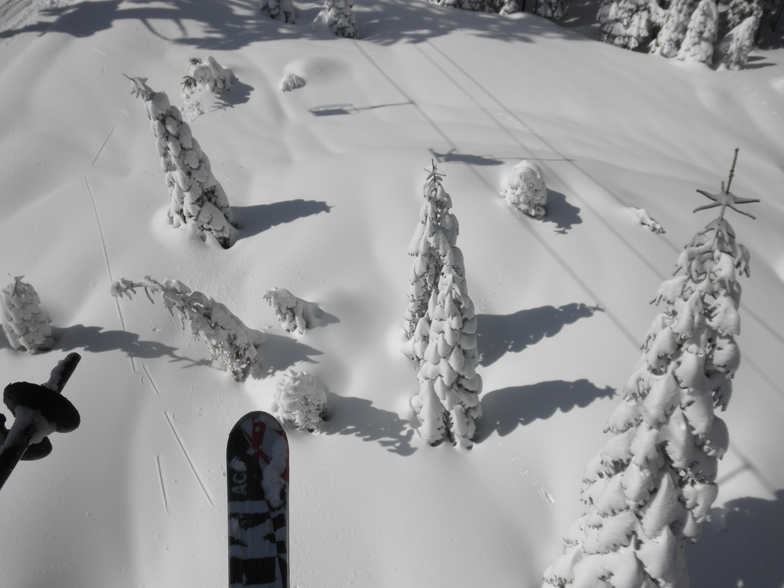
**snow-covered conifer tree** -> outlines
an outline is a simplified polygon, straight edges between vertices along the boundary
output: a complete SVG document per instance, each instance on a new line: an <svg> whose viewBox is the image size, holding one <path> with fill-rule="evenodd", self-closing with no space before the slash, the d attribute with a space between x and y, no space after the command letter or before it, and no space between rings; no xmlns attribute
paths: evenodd
<svg viewBox="0 0 784 588"><path fill-rule="evenodd" d="M230 71L222 67L213 57L209 56L206 63L200 58L189 58L186 70L185 82L183 82L183 95L186 99L194 92L197 87L201 86L214 93L219 94L230 90L232 84Z"/></svg>
<svg viewBox="0 0 784 588"><path fill-rule="evenodd" d="M273 19L278 19L283 18L284 22L293 23L296 21L296 12L292 0L260 0L260 11Z"/></svg>
<svg viewBox="0 0 784 588"><path fill-rule="evenodd" d="M507 15L517 13L522 11L522 0L502 0L499 8L498 9L498 13L502 15Z"/></svg>
<svg viewBox="0 0 784 588"><path fill-rule="evenodd" d="M713 58L714 44L717 35L719 14L715 0L700 0L689 22L685 36L677 55L678 60L711 64Z"/></svg>
<svg viewBox="0 0 784 588"><path fill-rule="evenodd" d="M358 30L356 18L353 10L354 0L324 0L324 5L314 21L313 26L315 30L323 26L330 29L335 34L347 38L358 38Z"/></svg>
<svg viewBox="0 0 784 588"><path fill-rule="evenodd" d="M566 12L566 8L567 0L537 0L535 6L535 13L539 16L555 21L561 20Z"/></svg>
<svg viewBox="0 0 784 588"><path fill-rule="evenodd" d="M734 28L750 17L755 16L758 18L756 25L757 28L753 31L755 37L757 32L759 25L763 15L763 0L731 0L726 10L727 23L730 28Z"/></svg>
<svg viewBox="0 0 784 588"><path fill-rule="evenodd" d="M748 56L754 45L755 35L759 28L759 23L760 17L753 15L748 17L738 25L728 32L719 44L714 59L714 63L732 70L736 70L741 69L748 59Z"/></svg>
<svg viewBox="0 0 784 588"><path fill-rule="evenodd" d="M288 332L298 331L301 335L309 328L315 327L317 320L318 307L313 303L306 301L295 296L286 289L275 289L264 293L263 298L272 306L281 325Z"/></svg>
<svg viewBox="0 0 784 588"><path fill-rule="evenodd" d="M285 371L278 382L272 407L272 411L283 424L289 424L302 431L314 432L326 417L328 400L323 386L310 374L290 369Z"/></svg>
<svg viewBox="0 0 784 588"><path fill-rule="evenodd" d="M404 333L406 341L403 348L403 353L418 363L423 357L416 351L420 346L415 345L415 339L423 334L419 322L427 312L432 293L436 288L446 256L455 245L459 229L458 221L451 211L452 202L450 196L444 189L441 182L443 176L432 161L432 168L429 173L423 189L425 201L421 207L418 224L409 246L408 253L415 258L410 277L407 308L404 319Z"/></svg>
<svg viewBox="0 0 784 588"><path fill-rule="evenodd" d="M251 330L224 305L198 291L192 291L180 281L168 278L161 284L148 276L137 282L121 279L111 286L111 294L116 297L127 295L130 299L136 288L144 288L148 298L153 302L150 292L156 292L161 295L165 307L172 315L176 311L184 328L187 320L195 339L203 337L213 358L221 361L236 381L242 381L250 374L260 370L260 360L258 349L263 341L263 336L260 332Z"/></svg>
<svg viewBox="0 0 784 588"><path fill-rule="evenodd" d="M664 11L660 28L656 38L652 41L649 47L650 52L669 58L675 57L685 37L688 26L696 5L696 0L673 0L668 8Z"/></svg>
<svg viewBox="0 0 784 588"><path fill-rule="evenodd" d="M475 429L475 420L481 416L481 407L478 397L482 390L482 379L476 372L479 359L476 344L477 320L475 316L473 303L467 292L464 263L461 250L455 246L449 248L442 269L437 289L432 292L427 313L419 322L414 344L417 348L417 355L422 357L418 375L420 386L419 393L411 399L411 404L420 423L418 430L421 436L431 445L449 438L463 447L471 448Z"/></svg>
<svg viewBox="0 0 784 588"><path fill-rule="evenodd" d="M607 429L612 436L586 467L581 498L589 510L569 527L564 538L564 551L544 573L545 586L611 586L615 588L668 588L689 585L683 552L684 543L696 541L718 491L716 483L717 461L725 453L729 441L726 423L713 413L715 408L726 409L732 390L732 378L741 360L735 337L740 332L739 306L741 290L737 274L749 274L749 255L745 247L736 242L734 231L724 217L725 210L753 200L738 198L729 191L729 185L716 195L700 192L715 202L694 211L721 205L720 216L695 235L678 258L676 276L662 284L655 302L667 304L665 310L655 318L644 342L642 357L624 388L624 398L610 417Z"/></svg>
<svg viewBox="0 0 784 588"><path fill-rule="evenodd" d="M14 277L14 282L3 289L1 298L2 306L2 327L12 348L24 350L30 353L37 353L51 349L54 343L50 325L50 320L40 308L40 299L33 286L22 281L23 276Z"/></svg>
<svg viewBox="0 0 784 588"><path fill-rule="evenodd" d="M171 197L171 205L168 213L170 224L176 228L185 225L193 226L203 240L209 232L224 249L230 247L233 239L233 229L237 226L225 193L211 171L209 161L192 135L189 125L183 121L179 108L171 105L165 92L156 92L147 86L145 78L129 78L134 84L132 92L143 99L146 112L157 141L158 152L161 157L161 164L166 176L166 184Z"/></svg>
<svg viewBox="0 0 784 588"><path fill-rule="evenodd" d="M650 8L650 0L603 0L597 15L597 19L601 27L601 40L622 48L633 49L645 41L650 34L651 13Z"/></svg>

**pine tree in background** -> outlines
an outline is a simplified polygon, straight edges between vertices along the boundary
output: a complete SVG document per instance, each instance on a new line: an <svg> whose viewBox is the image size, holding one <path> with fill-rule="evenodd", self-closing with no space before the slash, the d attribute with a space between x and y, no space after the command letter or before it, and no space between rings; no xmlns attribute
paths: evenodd
<svg viewBox="0 0 784 588"><path fill-rule="evenodd" d="M714 0L700 0L689 22L685 36L677 55L678 60L711 64L713 59L714 43L716 39L718 27L718 9Z"/></svg>
<svg viewBox="0 0 784 588"><path fill-rule="evenodd" d="M696 0L673 0L669 7L663 11L662 19L657 37L652 41L649 47L650 52L668 58L672 58L676 56L685 37L688 26L696 5Z"/></svg>
<svg viewBox="0 0 784 588"><path fill-rule="evenodd" d="M719 44L714 57L714 64L725 67L731 70L737 70L742 68L748 60L748 56L754 46L754 40L759 28L760 16L753 15L748 17L738 25L728 32Z"/></svg>
<svg viewBox="0 0 784 588"><path fill-rule="evenodd" d="M292 0L260 0L260 11L270 17L270 18L277 19L283 18L284 22L293 23L296 21L296 12Z"/></svg>
<svg viewBox="0 0 784 588"><path fill-rule="evenodd" d="M482 379L476 372L479 359L476 342L477 320L475 316L473 303L468 294L462 252L457 246L450 248L445 260L437 289L433 291L427 313L419 322L426 337L416 338L418 344L424 344L423 357L418 374L420 392L412 398L411 404L420 422L419 433L428 443L435 444L446 438L470 449L475 431L475 420L482 416L478 397L482 390Z"/></svg>
<svg viewBox="0 0 784 588"><path fill-rule="evenodd" d="M423 189L425 201L421 207L419 221L409 246L408 254L415 258L411 273L407 308L404 318L404 334L406 342L403 347L403 353L418 364L423 357L419 351L422 346L416 344L416 338L426 335L426 328L419 325L420 320L426 315L432 294L436 288L446 256L455 245L459 229L458 221L450 211L452 204L451 198L440 183L444 175L437 171L436 163L432 162L432 166Z"/></svg>
<svg viewBox="0 0 784 588"><path fill-rule="evenodd" d="M131 299L137 288L143 288L149 300L153 302L150 292L157 292L162 298L165 308L172 314L176 312L183 326L188 322L195 340L203 337L213 359L221 361L226 369L236 381L242 381L249 375L259 374L261 367L258 349L263 341L263 333L250 329L224 305L198 291L193 291L180 281L167 278L162 284L148 276L138 282L122 279L112 285L110 291L113 296L118 298L126 295Z"/></svg>
<svg viewBox="0 0 784 588"><path fill-rule="evenodd" d="M536 0L535 8L534 12L539 16L555 21L561 20L566 13L566 0Z"/></svg>
<svg viewBox="0 0 784 588"><path fill-rule="evenodd" d="M544 573L545 586L569 587L666 588L689 586L683 551L686 541L695 542L718 491L716 483L717 461L725 453L729 442L726 424L713 413L716 408L726 409L732 391L732 378L741 360L735 338L740 331L739 306L741 290L736 275L749 273L749 254L743 245L736 243L734 231L724 217L727 207L742 213L735 205L758 201L738 198L729 191L735 164L727 186L716 195L698 191L715 202L694 211L721 206L720 216L694 237L677 260L676 277L662 283L655 303L666 302L665 311L655 318L644 343L642 357L624 389L624 399L610 417L607 430L613 435L586 468L581 497L589 510L569 527L564 538L564 551Z"/></svg>
<svg viewBox="0 0 784 588"><path fill-rule="evenodd" d="M315 29L322 27L329 28L335 35L347 38L358 38L358 30L356 18L353 9L354 4L353 0L324 0L324 5L314 21L313 25Z"/></svg>
<svg viewBox="0 0 784 588"><path fill-rule="evenodd" d="M166 175L166 184L171 197L171 205L168 213L170 224L176 228L185 225L193 226L203 240L208 232L224 249L232 246L233 230L237 226L224 191L211 172L209 161L192 135L189 125L183 121L179 108L171 105L166 93L154 91L146 85L146 78L130 78L134 85L132 93L143 99L146 113L156 138L162 167Z"/></svg>
<svg viewBox="0 0 784 588"><path fill-rule="evenodd" d="M49 319L40 308L40 299L33 286L21 281L24 276L14 277L14 282L2 290L0 301L2 305L2 326L11 347L15 349L35 353L50 350L54 344Z"/></svg>
<svg viewBox="0 0 784 588"><path fill-rule="evenodd" d="M633 49L645 41L650 35L651 14L649 0L603 0L596 17L602 30L601 41L623 48Z"/></svg>
<svg viewBox="0 0 784 588"><path fill-rule="evenodd" d="M757 23L757 29L758 29L763 13L763 0L731 0L726 10L727 23L730 28L735 28L745 20L750 17L755 16L759 19ZM757 30L753 32L756 35Z"/></svg>

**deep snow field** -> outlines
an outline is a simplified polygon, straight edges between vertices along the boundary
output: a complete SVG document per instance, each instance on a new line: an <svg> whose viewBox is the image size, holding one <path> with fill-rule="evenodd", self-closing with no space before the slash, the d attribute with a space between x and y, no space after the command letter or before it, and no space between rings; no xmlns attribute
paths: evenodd
<svg viewBox="0 0 784 588"><path fill-rule="evenodd" d="M54 437L51 457L18 465L0 496L0 585L4 588L214 588L227 585L225 442L233 423L250 410L269 410L278 376L289 367L312 372L328 387L331 416L319 435L291 431L291 588L413 588L534 587L560 548L562 534L583 508L578 497L584 467L605 440L604 426L638 358L640 344L658 309L649 304L685 244L717 211L691 212L709 202L695 190L717 191L739 149L733 192L762 202L745 207L758 220L727 213L740 241L752 252L752 278L743 278L741 361L729 410L724 413L732 443L719 471L720 494L700 542L686 551L692 586L778 588L784 585L784 223L784 50L756 51L743 71L727 72L618 49L596 41L593 28L562 27L526 13L506 17L451 10L419 0L360 1L356 9L361 39L354 41L311 32L319 4L298 1L298 23L289 26L260 16L252 0L55 2L14 31L0 32L0 271L33 284L55 329L56 349L36 356L17 352L0 334L0 371L4 381L45 382L56 362L73 350L83 357L65 392L83 415L79 430ZM415 434L408 402L419 386L408 361L399 351L411 260L406 251L417 221L430 160L437 162L458 219L469 289L479 315L483 412L473 450L428 446ZM168 196L148 120L125 75L141 76L178 106L188 58L210 56L235 74L234 88L190 123L242 227L230 250L167 225ZM113 280L173 277L225 304L249 326L268 334L261 351L268 377L237 384L163 307L143 295L117 300L108 293ZM527 158L543 167L549 191L548 216L537 222L508 207L498 194L512 165ZM276 286L319 305L329 321L303 335L285 333L261 295ZM660 236L640 226L630 210L643 208L667 230ZM307 80L303 88L283 93L279 82L291 72Z"/></svg>

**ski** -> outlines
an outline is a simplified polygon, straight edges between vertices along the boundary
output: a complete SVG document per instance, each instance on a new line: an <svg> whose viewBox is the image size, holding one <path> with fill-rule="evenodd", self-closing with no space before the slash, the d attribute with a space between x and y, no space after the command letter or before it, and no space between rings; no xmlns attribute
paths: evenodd
<svg viewBox="0 0 784 588"><path fill-rule="evenodd" d="M247 414L239 420L230 432L227 444L228 528L229 552L229 588L288 588L288 496L289 454L287 437L283 427L272 415L256 410Z"/></svg>

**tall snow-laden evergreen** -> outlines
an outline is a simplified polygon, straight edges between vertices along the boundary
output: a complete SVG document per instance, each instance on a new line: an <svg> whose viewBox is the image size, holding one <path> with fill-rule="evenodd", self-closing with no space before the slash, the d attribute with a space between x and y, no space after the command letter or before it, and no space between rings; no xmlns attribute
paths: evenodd
<svg viewBox="0 0 784 588"><path fill-rule="evenodd" d="M168 215L170 224L176 228L185 225L193 226L203 240L207 234L212 235L223 248L230 248L233 240L233 230L237 227L224 190L212 174L209 161L192 135L189 125L183 121L179 108L171 105L165 92L156 92L147 86L145 78L130 78L134 85L132 93L143 99L146 113L157 140L158 153L161 157L161 165L166 175L166 184L171 197L171 203Z"/></svg>
<svg viewBox="0 0 784 588"><path fill-rule="evenodd" d="M536 0L534 12L539 16L555 21L561 20L566 13L566 8L567 0Z"/></svg>
<svg viewBox="0 0 784 588"><path fill-rule="evenodd" d="M420 211L419 222L410 243L408 253L415 258L411 272L407 307L404 317L404 334L406 342L403 348L403 353L418 363L423 358L414 344L417 332L422 330L418 322L426 315L432 294L436 288L447 254L455 246L459 228L457 219L451 212L452 201L450 196L443 188L441 183L443 176L433 162L423 189L424 201Z"/></svg>
<svg viewBox="0 0 784 588"><path fill-rule="evenodd" d="M286 23L294 23L296 20L296 11L294 6L292 0L260 0L259 8L262 14L265 14L271 18L276 19L282 18Z"/></svg>
<svg viewBox="0 0 784 588"><path fill-rule="evenodd" d="M411 273L408 303L404 325L406 340L403 352L415 362L420 389L410 402L419 422L418 433L431 445L447 439L466 447L471 447L475 429L474 421L482 415L478 397L482 388L481 378L476 372L478 353L476 345L476 320L473 303L468 293L462 252L456 245L458 230L457 218L451 213L451 198L442 185L443 176L433 162L424 187L424 201L420 214L420 220L409 247L409 254L416 257Z"/></svg>
<svg viewBox="0 0 784 588"><path fill-rule="evenodd" d="M691 16L684 39L677 54L677 59L685 61L706 63L710 65L713 59L714 45L717 35L719 14L715 0L701 0Z"/></svg>
<svg viewBox="0 0 784 588"><path fill-rule="evenodd" d="M51 349L54 343L49 319L40 307L40 298L32 285L22 281L23 276L14 277L14 282L3 289L0 298L2 305L2 326L11 347L18 350L23 350L33 354Z"/></svg>
<svg viewBox="0 0 784 588"><path fill-rule="evenodd" d="M597 15L597 19L601 27L601 40L622 48L633 49L642 43L649 37L651 20L650 0L603 0Z"/></svg>
<svg viewBox="0 0 784 588"><path fill-rule="evenodd" d="M763 0L731 0L726 10L727 23L730 28L734 28L750 17L755 16L759 19L756 23L757 27L754 31L755 36L759 27L759 23L762 18L764 9L763 6Z"/></svg>
<svg viewBox="0 0 784 588"><path fill-rule="evenodd" d="M470 449L475 431L475 420L482 416L478 397L482 390L482 379L476 372L479 359L476 341L477 321L472 300L468 294L462 252L457 246L450 248L441 271L437 289L433 291L427 313L419 322L415 344L422 359L418 373L420 388L419 393L413 397L411 403L420 422L419 432L428 443L433 444L448 439Z"/></svg>
<svg viewBox="0 0 784 588"><path fill-rule="evenodd" d="M655 302L667 304L647 333L640 361L624 388L624 399L609 418L607 430L613 435L587 466L581 494L588 511L571 525L564 536L564 550L544 573L544 586L570 587L655 588L688 587L689 583L683 552L684 543L696 541L718 490L716 483L717 463L730 443L725 422L715 415L715 408L726 409L732 390L732 378L741 360L735 337L740 331L739 306L741 291L737 276L749 273L749 254L745 247L736 242L734 230L724 217L726 208L753 201L733 196L728 187L715 194L699 191L715 202L694 211L721 206L719 217L697 233L678 258L675 277L662 283Z"/></svg>
<svg viewBox="0 0 784 588"><path fill-rule="evenodd" d="M669 7L663 11L662 20L658 34L649 47L650 52L668 58L672 58L676 56L685 37L688 26L696 5L696 0L673 0Z"/></svg>

